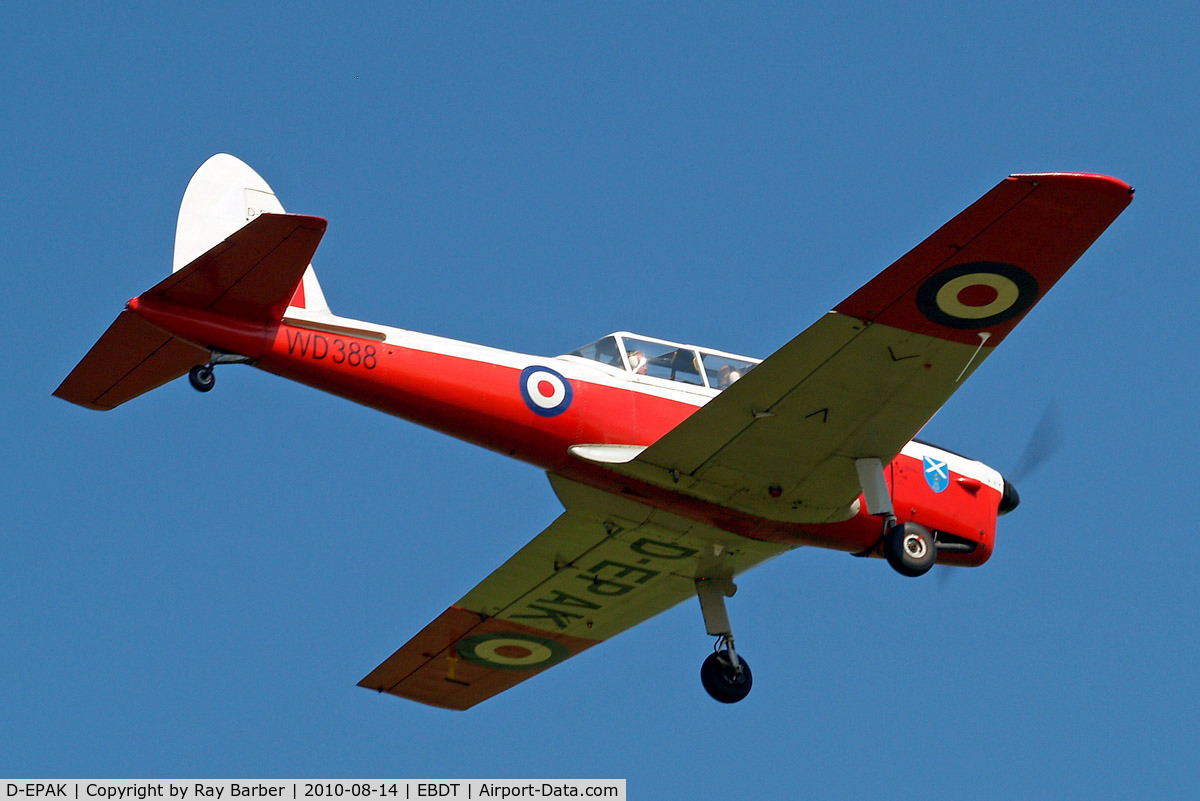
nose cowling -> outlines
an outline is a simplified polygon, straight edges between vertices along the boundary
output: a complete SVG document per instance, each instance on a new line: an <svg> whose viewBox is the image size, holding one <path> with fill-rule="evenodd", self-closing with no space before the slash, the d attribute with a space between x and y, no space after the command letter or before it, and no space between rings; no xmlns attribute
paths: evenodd
<svg viewBox="0 0 1200 801"><path fill-rule="evenodd" d="M1006 479L1004 480L1003 493L998 508L998 512L1001 516L1012 511L1018 507L1020 503L1020 497L1014 485Z"/></svg>

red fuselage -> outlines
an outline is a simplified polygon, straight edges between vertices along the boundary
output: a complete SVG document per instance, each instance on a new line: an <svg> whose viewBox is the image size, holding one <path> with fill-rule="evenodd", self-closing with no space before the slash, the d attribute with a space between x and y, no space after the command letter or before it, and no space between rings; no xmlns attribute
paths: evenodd
<svg viewBox="0 0 1200 801"><path fill-rule="evenodd" d="M858 553L873 551L883 533L880 518L870 515L861 499L853 518L838 523L802 524L768 520L633 479L570 454L569 447L582 444L649 446L716 395L715 390L658 388L652 382L602 375L569 357L536 357L339 318L310 322L289 318L279 325L254 324L143 297L131 300L128 308L159 328L199 346L249 357L259 368L536 465L549 472L751 538L793 545L812 545ZM1002 478L983 464L914 442L884 469L898 520L919 523L958 547L939 551L939 562L963 565L981 565L992 553ZM568 404L552 415L539 413L519 392L523 374L539 366L567 380ZM927 478L931 458L948 479L938 492Z"/></svg>

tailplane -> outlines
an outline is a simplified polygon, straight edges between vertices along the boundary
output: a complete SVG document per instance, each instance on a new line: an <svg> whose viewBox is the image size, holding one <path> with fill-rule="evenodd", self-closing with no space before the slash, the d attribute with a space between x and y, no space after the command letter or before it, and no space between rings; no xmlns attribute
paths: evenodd
<svg viewBox="0 0 1200 801"><path fill-rule="evenodd" d="M53 394L90 409L108 410L192 370L230 357L229 353L214 353L215 345L201 336L176 337L151 322L154 309L169 310L171 314L198 314L238 323L249 330L266 332L288 315L317 318L332 317L310 262L325 230L325 219L285 213L270 187L250 167L232 156L220 153L204 163L189 182L180 210L172 274L133 300ZM244 350L239 347L241 362L257 357L258 340L252 336Z"/></svg>
<svg viewBox="0 0 1200 801"><path fill-rule="evenodd" d="M210 357L209 351L166 333L127 309L122 312L92 348L55 391L54 395L86 408L103 411L111 409L182 375L195 366L207 363Z"/></svg>

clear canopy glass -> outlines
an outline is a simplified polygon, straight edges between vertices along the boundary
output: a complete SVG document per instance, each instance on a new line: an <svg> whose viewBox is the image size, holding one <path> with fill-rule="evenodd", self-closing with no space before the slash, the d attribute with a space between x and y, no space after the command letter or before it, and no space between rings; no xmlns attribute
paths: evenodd
<svg viewBox="0 0 1200 801"><path fill-rule="evenodd" d="M625 332L617 332L573 351L569 355L594 361L623 370L637 376L723 390L743 376L760 361L713 350L636 335Z"/></svg>

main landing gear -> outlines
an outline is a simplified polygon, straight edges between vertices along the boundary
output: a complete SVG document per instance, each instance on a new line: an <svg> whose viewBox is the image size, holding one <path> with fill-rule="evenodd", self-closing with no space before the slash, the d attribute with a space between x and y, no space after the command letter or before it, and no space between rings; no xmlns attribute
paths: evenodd
<svg viewBox="0 0 1200 801"><path fill-rule="evenodd" d="M937 560L937 544L932 534L925 528L915 523L909 522L891 525L884 536L882 544L884 556L893 569L905 576L914 577L923 575L931 569Z"/></svg>
<svg viewBox="0 0 1200 801"><path fill-rule="evenodd" d="M913 522L897 523L882 460L873 456L855 459L855 465L869 514L877 516L883 520L883 535L880 542L857 556L868 556L881 544L884 556L893 569L905 576L914 577L923 575L930 570L937 560L937 544L933 535L923 527Z"/></svg>
<svg viewBox="0 0 1200 801"><path fill-rule="evenodd" d="M730 579L703 579L696 579L697 591L708 634L718 637L712 654L703 661L700 673L703 686L710 696L721 703L734 703L747 697L752 685L752 674L748 663L737 654L725 605L724 598L733 596L737 588Z"/></svg>
<svg viewBox="0 0 1200 801"><path fill-rule="evenodd" d="M748 663L735 653L731 638L720 638L712 654L703 661L700 672L702 685L711 697L722 703L734 703L741 700L747 696L752 686L752 674Z"/></svg>
<svg viewBox="0 0 1200 801"><path fill-rule="evenodd" d="M211 351L209 363L193 366L189 371L188 376L191 386L198 391L203 392L211 391L215 385L215 378L214 367L219 364L246 364L254 362L251 358L235 354L218 351Z"/></svg>

